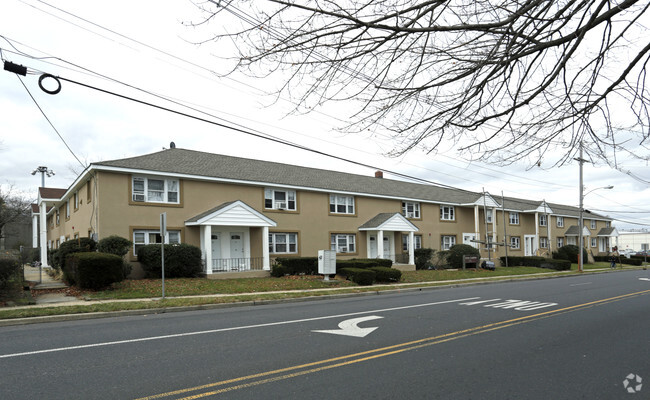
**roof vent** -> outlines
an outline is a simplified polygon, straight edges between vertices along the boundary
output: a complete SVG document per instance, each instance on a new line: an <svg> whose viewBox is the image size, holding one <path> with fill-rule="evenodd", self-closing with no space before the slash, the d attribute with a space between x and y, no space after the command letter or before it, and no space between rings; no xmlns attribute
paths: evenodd
<svg viewBox="0 0 650 400"><path fill-rule="evenodd" d="M383 172L381 171L376 171L375 173L375 177L378 178L383 178Z"/></svg>
<svg viewBox="0 0 650 400"><path fill-rule="evenodd" d="M170 149L172 149L176 148L176 146L174 142L172 142L174 141L170 142Z"/></svg>

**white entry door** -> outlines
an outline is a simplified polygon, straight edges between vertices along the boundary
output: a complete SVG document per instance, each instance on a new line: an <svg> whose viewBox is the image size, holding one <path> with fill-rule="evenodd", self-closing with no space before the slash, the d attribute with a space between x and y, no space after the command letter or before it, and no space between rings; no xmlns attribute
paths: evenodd
<svg viewBox="0 0 650 400"><path fill-rule="evenodd" d="M463 244L469 245L474 247L477 248L479 247L479 243L475 242L472 241L477 239L476 238L476 234L474 233L463 233Z"/></svg>
<svg viewBox="0 0 650 400"><path fill-rule="evenodd" d="M536 253L537 249L536 236L534 235L525 235L524 237L525 245L524 243L525 249L525 256L534 256Z"/></svg>
<svg viewBox="0 0 650 400"><path fill-rule="evenodd" d="M247 266L247 260L243 257L245 257L243 234L242 232L230 232L230 256L232 267L240 269Z"/></svg>
<svg viewBox="0 0 650 400"><path fill-rule="evenodd" d="M226 267L223 265L223 260L221 260L221 242L220 238L222 233L211 234L211 254L212 266L213 270L222 270Z"/></svg>
<svg viewBox="0 0 650 400"><path fill-rule="evenodd" d="M372 234L369 238L370 242L370 258L378 258L377 240L377 236ZM389 237L384 236L383 241L383 259L389 259L391 254L390 243Z"/></svg>

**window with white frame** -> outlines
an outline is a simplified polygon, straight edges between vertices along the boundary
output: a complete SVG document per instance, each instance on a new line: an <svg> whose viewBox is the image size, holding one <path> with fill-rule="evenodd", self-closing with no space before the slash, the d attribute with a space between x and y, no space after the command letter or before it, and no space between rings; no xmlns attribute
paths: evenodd
<svg viewBox="0 0 650 400"><path fill-rule="evenodd" d="M577 237L573 236L569 236L568 238L567 236L567 245L577 245Z"/></svg>
<svg viewBox="0 0 650 400"><path fill-rule="evenodd" d="M509 212L509 223L512 225L519 225L519 213L517 212Z"/></svg>
<svg viewBox="0 0 650 400"><path fill-rule="evenodd" d="M591 238L591 247L597 247L597 238Z"/></svg>
<svg viewBox="0 0 650 400"><path fill-rule="evenodd" d="M339 253L354 253L356 250L355 241L356 243L356 238L354 234L331 234L331 249Z"/></svg>
<svg viewBox="0 0 650 400"><path fill-rule="evenodd" d="M55 215L56 213L56 224L57 226L60 225L60 212L57 208Z"/></svg>
<svg viewBox="0 0 650 400"><path fill-rule="evenodd" d="M456 236L454 235L442 235L441 238L441 250L449 250L452 246L456 244Z"/></svg>
<svg viewBox="0 0 650 400"><path fill-rule="evenodd" d="M330 194L330 213L343 214L354 214L355 210L354 197L346 195L340 195Z"/></svg>
<svg viewBox="0 0 650 400"><path fill-rule="evenodd" d="M556 219L556 223L557 227L561 227L560 228L564 227L564 218L561 216L557 216Z"/></svg>
<svg viewBox="0 0 650 400"><path fill-rule="evenodd" d="M440 206L440 219L450 221L455 220L455 213L454 206Z"/></svg>
<svg viewBox="0 0 650 400"><path fill-rule="evenodd" d="M159 230L133 230L133 254L137 256L139 248L146 245L153 244L158 244L162 243L162 238ZM166 240L165 242L168 244L180 244L180 230L168 230Z"/></svg>
<svg viewBox="0 0 650 400"><path fill-rule="evenodd" d="M510 247L513 249L520 249L520 237L516 237L516 236L510 238Z"/></svg>
<svg viewBox="0 0 650 400"><path fill-rule="evenodd" d="M590 221L590 225L591 229L596 229L596 220L593 219Z"/></svg>
<svg viewBox="0 0 650 400"><path fill-rule="evenodd" d="M420 235L414 235L414 249L421 249L422 247L422 236ZM404 252L408 251L408 241L409 235L403 234L402 237L402 247Z"/></svg>
<svg viewBox="0 0 650 400"><path fill-rule="evenodd" d="M540 214L539 217L539 226L545 227L546 225L547 227L547 222L548 218L547 214Z"/></svg>
<svg viewBox="0 0 650 400"><path fill-rule="evenodd" d="M297 254L297 233L269 233L269 252L276 254Z"/></svg>
<svg viewBox="0 0 650 400"><path fill-rule="evenodd" d="M170 179L143 177L133 177L132 182L132 200L135 202L143 202L164 203L179 204L179 181L175 179Z"/></svg>
<svg viewBox="0 0 650 400"><path fill-rule="evenodd" d="M540 248L548 248L549 246L549 241L547 237L540 237Z"/></svg>
<svg viewBox="0 0 650 400"><path fill-rule="evenodd" d="M78 192L75 192L73 197L74 199L74 210L77 210L79 207L79 199Z"/></svg>
<svg viewBox="0 0 650 400"><path fill-rule="evenodd" d="M557 240L557 247L559 248L564 246L564 238L562 237L558 237Z"/></svg>
<svg viewBox="0 0 650 400"><path fill-rule="evenodd" d="M403 201L402 204L402 214L407 218L412 218L419 219L420 217L420 203L416 202L409 202Z"/></svg>
<svg viewBox="0 0 650 400"><path fill-rule="evenodd" d="M67 201L66 202L66 216L65 214L66 219L69 219L70 217L70 204L69 200Z"/></svg>
<svg viewBox="0 0 650 400"><path fill-rule="evenodd" d="M279 189L265 188L265 209L285 210L296 211L296 192L292 190Z"/></svg>
<svg viewBox="0 0 650 400"><path fill-rule="evenodd" d="M492 223L493 221L493 210L491 209L487 209L486 212L486 222L488 223Z"/></svg>
<svg viewBox="0 0 650 400"><path fill-rule="evenodd" d="M611 227L611 223L612 222L608 221L606 223L606 228L610 228Z"/></svg>

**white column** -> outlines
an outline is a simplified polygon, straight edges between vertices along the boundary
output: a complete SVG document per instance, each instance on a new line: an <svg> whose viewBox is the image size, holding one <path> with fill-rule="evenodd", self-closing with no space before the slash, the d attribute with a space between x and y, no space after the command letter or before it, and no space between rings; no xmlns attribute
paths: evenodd
<svg viewBox="0 0 650 400"><path fill-rule="evenodd" d="M32 217L32 247L34 248L38 247L39 238L38 237L38 215L34 214Z"/></svg>
<svg viewBox="0 0 650 400"><path fill-rule="evenodd" d="M532 246L537 249L539 249L540 248L539 243L540 245L539 226L539 214L537 211L535 214L535 246ZM535 253L531 255L536 255Z"/></svg>
<svg viewBox="0 0 650 400"><path fill-rule="evenodd" d="M377 258L383 258L384 249L383 242L383 232L384 231L381 230L377 231Z"/></svg>
<svg viewBox="0 0 650 400"><path fill-rule="evenodd" d="M212 260L211 256L212 252L211 237L211 225L202 225L200 228L200 238L203 257L206 267L206 274L212 274Z"/></svg>
<svg viewBox="0 0 650 400"><path fill-rule="evenodd" d="M40 210L39 212L40 220L40 252L41 264L44 268L49 266L47 258L47 226L46 203L42 201L39 206Z"/></svg>
<svg viewBox="0 0 650 400"><path fill-rule="evenodd" d="M270 270L269 244L269 228L265 225L262 229L262 233L263 237L262 236L263 256L263 270ZM288 242L287 245L288 247Z"/></svg>
<svg viewBox="0 0 650 400"><path fill-rule="evenodd" d="M480 233L479 214L479 206L475 204L474 213L474 217L476 240L485 240L486 238L481 237ZM480 244L479 247L480 249Z"/></svg>
<svg viewBox="0 0 650 400"><path fill-rule="evenodd" d="M492 210L492 243L496 243L497 239L496 238L498 226L497 225L497 209L495 206ZM496 252L499 248L499 246L493 246L493 248Z"/></svg>
<svg viewBox="0 0 650 400"><path fill-rule="evenodd" d="M414 257L414 232L410 231L412 232L409 232L408 243L409 265L413 265L415 264Z"/></svg>

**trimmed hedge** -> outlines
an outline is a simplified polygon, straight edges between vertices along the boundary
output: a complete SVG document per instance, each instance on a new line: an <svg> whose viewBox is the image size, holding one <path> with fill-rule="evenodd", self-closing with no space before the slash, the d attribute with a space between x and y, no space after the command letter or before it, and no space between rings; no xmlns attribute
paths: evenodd
<svg viewBox="0 0 650 400"><path fill-rule="evenodd" d="M189 244L164 244L165 266L165 278L190 277L196 277L203 273L203 266L200 248ZM146 272L147 276L160 278L162 274L161 244L150 244L139 248L138 253L138 260L142 265L143 270Z"/></svg>
<svg viewBox="0 0 650 400"><path fill-rule="evenodd" d="M568 260L574 263L578 263L578 259L579 247L575 245L566 245L561 247L555 252L552 253L552 259ZM583 249L583 260L588 260L588 255L586 249Z"/></svg>
<svg viewBox="0 0 650 400"><path fill-rule="evenodd" d="M401 278L402 272L396 269L384 267L374 267L369 269L375 272L375 280L378 282L398 282Z"/></svg>
<svg viewBox="0 0 650 400"><path fill-rule="evenodd" d="M435 250L430 248L422 248L420 249L415 249L414 251L416 270L428 269L432 269L433 267L432 260Z"/></svg>
<svg viewBox="0 0 650 400"><path fill-rule="evenodd" d="M547 259L543 257L533 256L508 256L507 258L508 264L507 262L508 267L519 266L523 266L540 267L542 263L546 261ZM500 257L501 265L504 266L506 265L506 256Z"/></svg>
<svg viewBox="0 0 650 400"><path fill-rule="evenodd" d="M64 269L64 275L66 279L70 284L75 285L83 289L100 289L106 287L115 282L123 281L124 277L122 267L122 258L113 254L93 252L83 252L70 255L66 258L66 265Z"/></svg>
<svg viewBox="0 0 650 400"><path fill-rule="evenodd" d="M381 267L390 268L392 265L392 260L388 259L356 259L345 260L336 260L337 270L341 268L360 268L365 269L377 267Z"/></svg>
<svg viewBox="0 0 650 400"><path fill-rule="evenodd" d="M52 257L48 258L54 268L61 269L66 265L66 258L71 254L81 252L94 252L97 248L97 244L92 238L80 238L78 239L69 240L60 244L59 248L53 251Z"/></svg>
<svg viewBox="0 0 650 400"><path fill-rule="evenodd" d="M112 235L107 237L100 240L97 244L97 251L105 253L117 255L121 257L127 254L132 247L133 243L129 240L125 238L121 237L117 235Z"/></svg>
<svg viewBox="0 0 650 400"><path fill-rule="evenodd" d="M342 268L338 273L343 276L359 285L372 285L375 279L376 274L374 270L362 268Z"/></svg>
<svg viewBox="0 0 650 400"><path fill-rule="evenodd" d="M285 274L294 275L304 274L307 275L314 275L318 273L318 257L276 257L276 263L281 267L278 273L283 270L282 274L276 276L284 276ZM274 266L274 271L278 266Z"/></svg>
<svg viewBox="0 0 650 400"><path fill-rule="evenodd" d="M566 270L570 270L571 266L571 261L567 260L551 259L546 259L538 266L541 268L552 269L560 271Z"/></svg>
<svg viewBox="0 0 650 400"><path fill-rule="evenodd" d="M2 255L0 258L0 286L4 286L10 280L12 276L19 276L18 273L20 270L21 265L17 257L9 255Z"/></svg>

